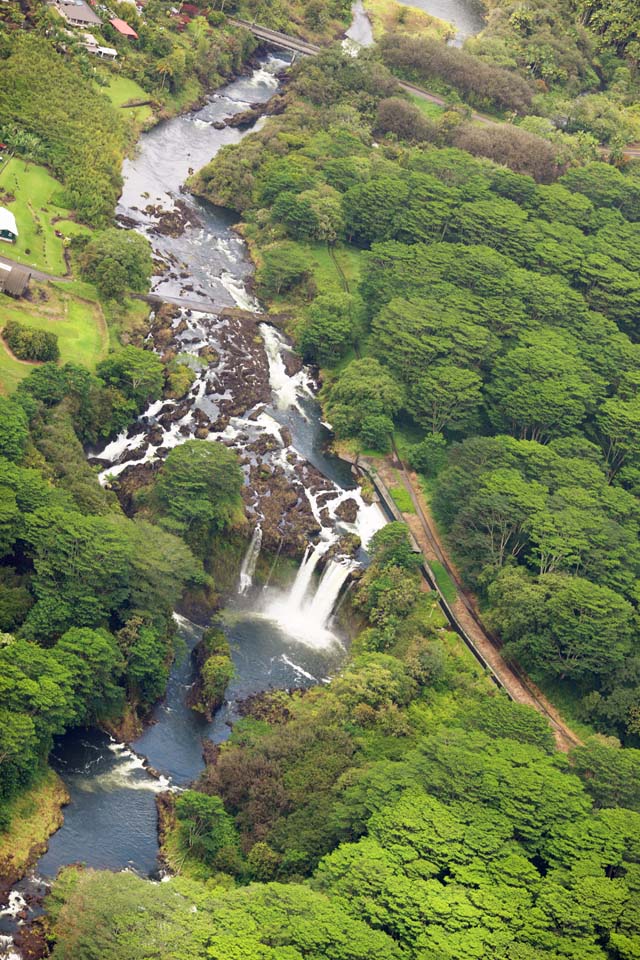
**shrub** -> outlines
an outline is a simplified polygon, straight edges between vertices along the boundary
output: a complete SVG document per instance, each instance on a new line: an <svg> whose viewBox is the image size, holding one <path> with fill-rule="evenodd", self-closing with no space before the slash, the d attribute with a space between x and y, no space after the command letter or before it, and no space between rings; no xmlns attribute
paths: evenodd
<svg viewBox="0 0 640 960"><path fill-rule="evenodd" d="M21 360L46 362L59 360L58 337L53 333L38 329L32 329L24 326L17 321L11 320L6 325L3 332L4 339L15 356Z"/></svg>
<svg viewBox="0 0 640 960"><path fill-rule="evenodd" d="M438 78L455 89L465 101L477 106L491 105L501 110L511 110L522 114L528 112L532 99L532 91L528 83L514 72L494 66L457 48L448 46L438 41L424 38L413 38L399 34L387 34L379 43L384 62L391 69L414 80L428 82Z"/></svg>

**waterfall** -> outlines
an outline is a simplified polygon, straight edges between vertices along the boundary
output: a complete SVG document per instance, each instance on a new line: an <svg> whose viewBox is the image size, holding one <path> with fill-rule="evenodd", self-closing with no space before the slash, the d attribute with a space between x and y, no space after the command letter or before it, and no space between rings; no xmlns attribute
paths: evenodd
<svg viewBox="0 0 640 960"><path fill-rule="evenodd" d="M262 539L262 527L258 524L255 528L252 537L241 566L238 590L239 594L244 594L251 587L256 566L260 551Z"/></svg>
<svg viewBox="0 0 640 960"><path fill-rule="evenodd" d="M274 327L266 323L260 323L259 329L263 338L268 361L270 382L274 394L275 404L278 409L285 410L293 407L300 412L299 395L304 392L308 393L307 375L303 370L293 376L288 375L282 354L284 347L284 341Z"/></svg>
<svg viewBox="0 0 640 960"><path fill-rule="evenodd" d="M339 641L328 629L328 624L343 585L354 567L353 560L329 560L316 588L312 589L312 578L320 559L330 547L330 541L322 541L317 546L308 546L289 592L283 593L273 590L268 591L263 615L276 622L290 636L308 645L321 649Z"/></svg>
<svg viewBox="0 0 640 960"><path fill-rule="evenodd" d="M352 569L351 563L330 560L324 571L314 597L308 606L308 617L311 622L326 628L341 589Z"/></svg>
<svg viewBox="0 0 640 960"><path fill-rule="evenodd" d="M309 546L306 551L287 599L287 604L293 613L301 610L304 600L309 588L313 574L323 552L319 546Z"/></svg>

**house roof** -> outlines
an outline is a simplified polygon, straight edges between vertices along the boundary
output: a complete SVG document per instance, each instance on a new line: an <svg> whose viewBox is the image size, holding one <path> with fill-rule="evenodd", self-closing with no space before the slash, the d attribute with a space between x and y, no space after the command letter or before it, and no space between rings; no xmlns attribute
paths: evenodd
<svg viewBox="0 0 640 960"><path fill-rule="evenodd" d="M8 230L16 236L18 236L18 230L15 218L12 212L5 208L0 207L0 231Z"/></svg>
<svg viewBox="0 0 640 960"><path fill-rule="evenodd" d="M97 25L101 23L100 19L84 0L57 0L57 6L60 12L70 21L78 21L88 25Z"/></svg>
<svg viewBox="0 0 640 960"><path fill-rule="evenodd" d="M138 34L129 25L126 21L115 17L110 20L111 25L122 35L133 38L138 39Z"/></svg>
<svg viewBox="0 0 640 960"><path fill-rule="evenodd" d="M4 292L16 296L22 296L28 286L31 275L31 271L25 267L19 266L13 266L7 276L0 279L0 283L4 280L3 286Z"/></svg>

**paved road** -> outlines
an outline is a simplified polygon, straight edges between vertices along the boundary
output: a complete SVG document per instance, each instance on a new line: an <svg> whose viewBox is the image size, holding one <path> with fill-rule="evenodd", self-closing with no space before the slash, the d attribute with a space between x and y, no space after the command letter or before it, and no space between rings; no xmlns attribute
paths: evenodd
<svg viewBox="0 0 640 960"><path fill-rule="evenodd" d="M60 281L66 282L72 278L66 277L62 277L50 274L36 269L26 264L20 263L17 261L3 255L0 255L0 262L10 267L17 266L22 266L30 270L32 278L35 280L45 281L49 280Z"/></svg>
<svg viewBox="0 0 640 960"><path fill-rule="evenodd" d="M320 54L324 48L317 45L277 31L243 20L229 18L229 22L235 26L242 27L253 33L255 37L273 45L307 56L314 56ZM411 83L398 80L399 86L411 94L440 106L445 106L447 102L443 97ZM476 112L472 112L471 119L477 122L489 125L499 125L504 122ZM623 150L623 156L627 159L640 159L640 144L632 144ZM606 148L602 148L603 157L609 154Z"/></svg>

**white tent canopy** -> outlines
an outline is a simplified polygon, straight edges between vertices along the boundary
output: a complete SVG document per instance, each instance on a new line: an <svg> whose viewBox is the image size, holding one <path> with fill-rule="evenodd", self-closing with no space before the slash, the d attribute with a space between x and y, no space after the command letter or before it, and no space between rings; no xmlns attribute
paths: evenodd
<svg viewBox="0 0 640 960"><path fill-rule="evenodd" d="M4 231L8 231L12 233L17 237L18 235L18 231L15 217L12 212L5 208L0 207L0 232Z"/></svg>

